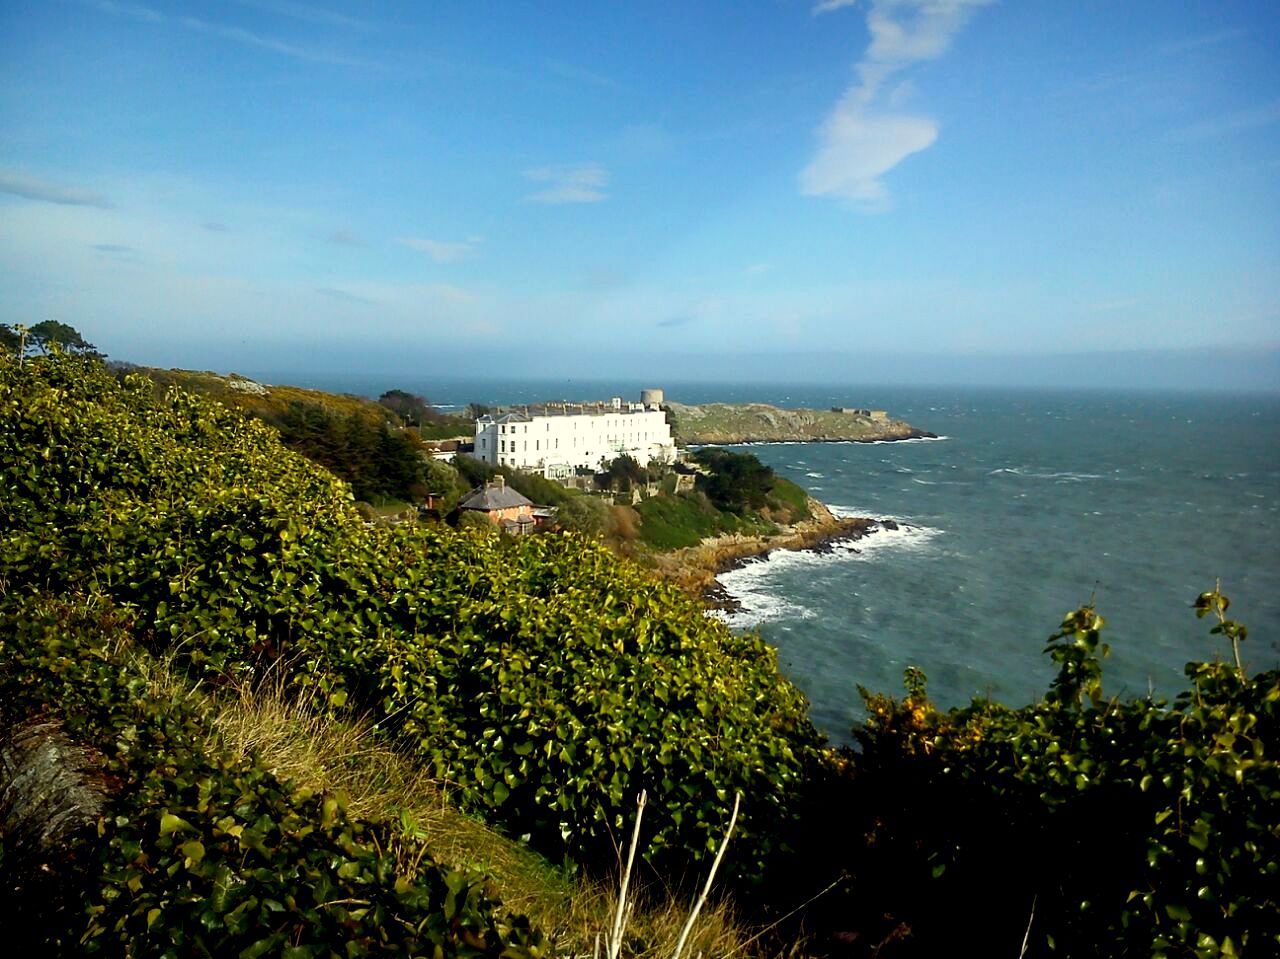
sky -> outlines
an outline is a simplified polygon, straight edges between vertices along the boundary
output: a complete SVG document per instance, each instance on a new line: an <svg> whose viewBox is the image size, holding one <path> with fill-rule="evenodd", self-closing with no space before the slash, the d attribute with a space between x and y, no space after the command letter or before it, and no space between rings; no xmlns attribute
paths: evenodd
<svg viewBox="0 0 1280 959"><path fill-rule="evenodd" d="M202 368L522 375L643 375L657 366L681 376L840 377L879 368L884 379L1007 382L1025 374L1106 385L1175 383L1280 388L1280 4L1165 0L737 0L721 3L341 3L336 0L0 0L0 323L69 322L111 356L148 364Z"/></svg>

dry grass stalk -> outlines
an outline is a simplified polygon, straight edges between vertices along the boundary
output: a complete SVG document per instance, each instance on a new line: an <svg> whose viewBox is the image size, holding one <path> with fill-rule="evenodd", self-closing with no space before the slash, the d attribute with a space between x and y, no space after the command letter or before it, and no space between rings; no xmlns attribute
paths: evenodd
<svg viewBox="0 0 1280 959"><path fill-rule="evenodd" d="M692 910L677 942L671 959L679 959L698 916L705 903L735 827L740 807L741 794L737 792L730 821L701 893Z"/></svg>
<svg viewBox="0 0 1280 959"><path fill-rule="evenodd" d="M627 900L627 895L644 812L647 802L647 792L642 790L637 800L637 812L625 867L622 874L619 895L612 929L607 943L608 959L618 959L622 944L622 937L631 908Z"/></svg>

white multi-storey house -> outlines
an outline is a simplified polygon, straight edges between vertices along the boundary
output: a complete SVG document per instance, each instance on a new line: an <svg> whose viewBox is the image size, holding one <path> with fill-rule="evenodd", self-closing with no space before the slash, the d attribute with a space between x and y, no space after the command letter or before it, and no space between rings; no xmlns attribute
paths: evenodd
<svg viewBox="0 0 1280 959"><path fill-rule="evenodd" d="M474 457L492 465L539 472L549 479L565 479L581 468L598 470L620 455L629 455L644 467L653 461L672 462L675 458L675 445L665 413L659 408L661 392L645 391L644 398L650 402L625 404L617 396L607 403L564 403L546 404L484 416L476 421Z"/></svg>

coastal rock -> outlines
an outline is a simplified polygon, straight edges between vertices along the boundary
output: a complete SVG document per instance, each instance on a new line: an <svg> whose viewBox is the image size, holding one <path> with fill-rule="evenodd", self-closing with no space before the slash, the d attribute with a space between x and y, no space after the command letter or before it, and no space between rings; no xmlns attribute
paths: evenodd
<svg viewBox="0 0 1280 959"><path fill-rule="evenodd" d="M855 411L787 409L759 403L739 404L714 403L697 406L669 402L668 407L675 416L677 437L681 444L708 445L783 442L875 442L936 437L903 421L878 418Z"/></svg>

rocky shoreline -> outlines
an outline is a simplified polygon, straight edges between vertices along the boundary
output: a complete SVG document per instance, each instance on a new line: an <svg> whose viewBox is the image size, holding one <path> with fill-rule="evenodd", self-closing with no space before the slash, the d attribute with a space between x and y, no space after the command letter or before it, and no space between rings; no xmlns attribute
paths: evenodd
<svg viewBox="0 0 1280 959"><path fill-rule="evenodd" d="M739 608L737 603L718 582L717 577L722 573L766 559L774 550L832 552L840 545L859 540L877 528L896 529L898 524L893 521L861 517L837 517L822 503L810 497L809 505L813 518L783 529L778 534L754 536L732 534L705 540L697 546L665 553L654 558L657 571L665 578L676 583L700 598L708 608L733 611Z"/></svg>
<svg viewBox="0 0 1280 959"><path fill-rule="evenodd" d="M696 446L748 445L768 445L844 443L870 444L892 442L900 442L923 439L940 439L939 435L930 431L913 429L909 432L899 435L891 435L857 438L837 436L796 439L754 438L737 438L710 440L691 441L691 445Z"/></svg>

